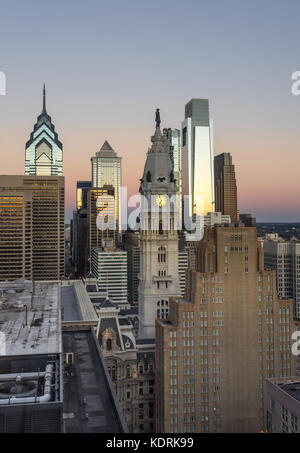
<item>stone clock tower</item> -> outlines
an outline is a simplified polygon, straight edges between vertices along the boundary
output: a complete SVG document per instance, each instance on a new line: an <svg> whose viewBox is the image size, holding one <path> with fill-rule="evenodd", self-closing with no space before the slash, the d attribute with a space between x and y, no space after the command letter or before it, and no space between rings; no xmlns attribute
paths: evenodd
<svg viewBox="0 0 300 453"><path fill-rule="evenodd" d="M171 157L169 147L160 129L160 116L158 108L156 114L156 130L151 139L153 145L148 151L143 175L140 186L140 192L142 196L141 208L140 241L141 259L139 280L139 338L155 338L155 318L167 318L169 311L169 296L180 297L178 266L178 227L180 215L177 211L178 204L177 199L178 195L178 188L173 174Z"/></svg>

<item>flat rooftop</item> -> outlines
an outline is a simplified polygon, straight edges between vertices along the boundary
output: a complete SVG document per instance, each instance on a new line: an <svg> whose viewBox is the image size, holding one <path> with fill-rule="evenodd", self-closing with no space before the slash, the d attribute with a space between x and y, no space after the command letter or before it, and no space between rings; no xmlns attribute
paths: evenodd
<svg viewBox="0 0 300 453"><path fill-rule="evenodd" d="M106 368L102 355L101 350L93 330L84 330L63 332L63 347L65 353L72 352L74 356L73 364L68 365L67 371L64 377L64 416L65 432L70 433L78 432L85 433L120 433L127 432L127 428L108 374Z"/></svg>
<svg viewBox="0 0 300 453"><path fill-rule="evenodd" d="M86 323L90 323L96 326L98 322L98 316L92 303L88 293L82 281L83 280L72 280L68 281L62 281L61 292L62 320L63 324L82 321Z"/></svg>
<svg viewBox="0 0 300 453"><path fill-rule="evenodd" d="M60 295L60 286L58 282L34 282L21 280L7 283L0 283L0 355L13 356L41 354L54 354L61 353Z"/></svg>

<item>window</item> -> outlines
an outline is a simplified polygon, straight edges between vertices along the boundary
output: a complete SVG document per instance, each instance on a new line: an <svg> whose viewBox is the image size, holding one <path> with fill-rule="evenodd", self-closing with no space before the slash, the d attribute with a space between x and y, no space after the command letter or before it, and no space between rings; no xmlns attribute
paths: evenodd
<svg viewBox="0 0 300 453"><path fill-rule="evenodd" d="M166 263L166 248L164 247L160 247L158 250L158 263Z"/></svg>
<svg viewBox="0 0 300 453"><path fill-rule="evenodd" d="M106 347L107 351L111 351L112 349L112 341L109 337L109 339L107 339L106 343Z"/></svg>
<svg viewBox="0 0 300 453"><path fill-rule="evenodd" d="M167 300L161 300L157 302L157 318L161 319L165 319L168 318L169 308L168 310L168 305L169 305Z"/></svg>

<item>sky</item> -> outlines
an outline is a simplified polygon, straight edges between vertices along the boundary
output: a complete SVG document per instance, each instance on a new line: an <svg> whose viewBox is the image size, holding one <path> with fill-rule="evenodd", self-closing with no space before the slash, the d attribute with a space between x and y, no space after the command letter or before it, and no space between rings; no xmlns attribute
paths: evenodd
<svg viewBox="0 0 300 453"><path fill-rule="evenodd" d="M165 0L50 0L0 0L0 70L6 74L7 94L0 97L0 174L24 174L25 143L42 108L42 84L46 83L48 112L51 116L64 147L64 175L66 179L66 210L68 219L75 207L76 181L91 178L90 160L106 139L122 158L122 185L127 186L129 195L137 192L154 126L155 109L160 107L162 126L179 128L184 117L184 106L192 98L208 98L214 126L214 153L231 152L236 169L239 208L241 212L250 212L261 222L300 222L300 127L300 96L292 96L292 72L300 71L299 0Z"/></svg>

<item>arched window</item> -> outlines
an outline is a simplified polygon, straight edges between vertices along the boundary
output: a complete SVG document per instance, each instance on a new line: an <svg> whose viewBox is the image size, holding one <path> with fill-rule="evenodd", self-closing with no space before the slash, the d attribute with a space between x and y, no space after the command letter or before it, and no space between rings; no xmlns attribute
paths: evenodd
<svg viewBox="0 0 300 453"><path fill-rule="evenodd" d="M107 351L111 351L112 349L112 341L109 337L109 339L107 339L106 343L106 347Z"/></svg>

